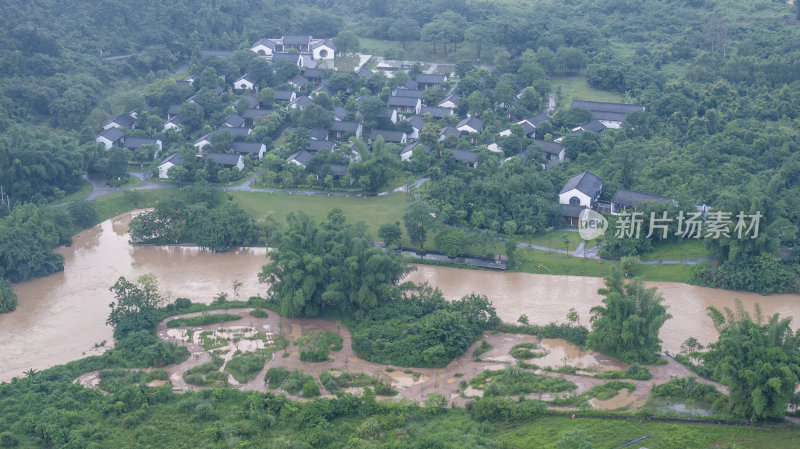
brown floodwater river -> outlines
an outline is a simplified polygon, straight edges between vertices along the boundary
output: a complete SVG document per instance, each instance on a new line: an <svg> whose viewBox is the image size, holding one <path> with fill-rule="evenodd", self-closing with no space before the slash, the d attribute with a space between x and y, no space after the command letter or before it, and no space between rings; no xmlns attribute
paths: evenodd
<svg viewBox="0 0 800 449"><path fill-rule="evenodd" d="M108 288L122 275L131 280L145 273L157 275L162 292L171 299L186 297L196 302L209 303L218 292L225 292L232 298L234 281L243 282L238 298L266 293L266 286L258 283L256 275L266 260L265 248L242 248L223 253L215 253L188 246L134 246L129 244L127 232L131 214L124 214L85 231L76 236L71 247L57 249L65 258L65 271L14 285L19 301L16 312L0 315L0 382L9 380L30 368L41 369L104 351L98 344L112 344L112 331L105 323L113 297ZM602 301L596 290L602 286L602 280L598 278L481 271L422 265L407 278L416 282L427 282L441 289L450 300L474 292L487 295L493 302L502 320L513 322L522 314L527 315L531 323L544 324L551 321L565 322L568 310L575 306L583 324L588 324L589 309ZM716 340L716 333L705 311L708 306L733 307L735 298L741 299L749 311L759 301L766 316L775 312L794 317L796 328L800 313L800 295L777 295L769 296L705 288L676 283L649 283L661 291L672 318L662 327L661 336L665 349L672 353L677 352L685 339L693 335L703 344Z"/></svg>

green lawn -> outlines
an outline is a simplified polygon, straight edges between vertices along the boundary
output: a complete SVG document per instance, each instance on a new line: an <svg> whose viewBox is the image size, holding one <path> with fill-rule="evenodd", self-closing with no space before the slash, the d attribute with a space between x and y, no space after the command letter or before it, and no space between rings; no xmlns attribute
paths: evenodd
<svg viewBox="0 0 800 449"><path fill-rule="evenodd" d="M569 251L574 251L582 240L578 232L563 231L559 230L556 230L537 236L530 240L526 238L524 241L539 246L547 247L562 250L567 250L563 240L565 236L568 238L569 244ZM596 244L596 240L587 241L585 248L588 249L594 247ZM523 241L519 237L518 240Z"/></svg>
<svg viewBox="0 0 800 449"><path fill-rule="evenodd" d="M52 201L52 204L59 204L76 201L82 199L86 197L91 193L92 189L91 185L87 180L82 180L81 188L77 191L60 199Z"/></svg>
<svg viewBox="0 0 800 449"><path fill-rule="evenodd" d="M102 221L137 208L149 208L154 207L159 200L167 199L177 192L173 189L154 189L150 190L140 190L142 201L135 205L121 192L105 195L98 198L93 201L97 211L99 220Z"/></svg>
<svg viewBox="0 0 800 449"><path fill-rule="evenodd" d="M281 222L285 222L285 217L289 212L302 210L320 221L326 219L328 212L334 208L341 208L349 222L365 221L371 233L375 236L380 225L397 221L401 221L408 203L406 195L401 193L377 197L350 197L292 194L271 194L260 192L230 192L237 203L257 220L271 215Z"/></svg>
<svg viewBox="0 0 800 449"><path fill-rule="evenodd" d="M551 82L552 89L555 93L560 86L561 90L561 100L559 104L562 107L569 106L573 99L587 100L592 101L621 102L625 99L619 93L601 90L590 87L582 74L577 76L572 76L552 77Z"/></svg>
<svg viewBox="0 0 800 449"><path fill-rule="evenodd" d="M632 448L645 447L650 449L721 448L742 448L763 449L800 447L800 433L797 428L785 429L757 429L745 427L693 424L681 424L647 421L640 421L636 419L620 420L611 420L588 418L571 419L567 417L545 417L496 438L521 449L544 449L557 448L556 443L565 430L580 429L585 431L590 442L595 449L621 448L627 442L643 436L651 437L631 446Z"/></svg>
<svg viewBox="0 0 800 449"><path fill-rule="evenodd" d="M646 261L669 260L696 259L707 257L710 255L703 240L693 239L682 239L674 242L669 242L657 245L653 251L641 255L641 260Z"/></svg>

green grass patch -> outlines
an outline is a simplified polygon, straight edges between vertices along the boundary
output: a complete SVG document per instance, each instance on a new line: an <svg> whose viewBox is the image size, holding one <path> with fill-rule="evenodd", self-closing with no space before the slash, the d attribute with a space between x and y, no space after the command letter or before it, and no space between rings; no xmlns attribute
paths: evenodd
<svg viewBox="0 0 800 449"><path fill-rule="evenodd" d="M255 378L264 366L267 357L260 355L237 355L232 357L225 366L225 371L229 373L240 383L246 383Z"/></svg>
<svg viewBox="0 0 800 449"><path fill-rule="evenodd" d="M564 243L565 236L569 242L569 251L575 251L582 239L578 232L555 230L550 232L535 236L531 239L525 239L524 241L538 246L547 247L560 250L565 250L568 248ZM586 248L588 249L596 245L596 240L586 242Z"/></svg>
<svg viewBox="0 0 800 449"><path fill-rule="evenodd" d="M81 188L74 192L59 199L53 201L51 204L61 204L65 203L72 202L85 198L91 193L92 189L91 183L85 180L81 180Z"/></svg>
<svg viewBox="0 0 800 449"><path fill-rule="evenodd" d="M634 447L645 447L652 449L719 448L741 448L764 449L800 447L800 434L796 428L782 429L758 429L754 428L716 425L670 423L632 419L613 420L582 418L573 419L566 417L544 417L497 437L500 441L522 449L554 449L558 447L556 443L566 430L582 430L586 432L589 442L596 448L601 449L622 447L624 443L646 435L651 437Z"/></svg>
<svg viewBox="0 0 800 449"><path fill-rule="evenodd" d="M640 255L641 260L646 261L674 260L695 259L709 257L710 253L706 247L704 240L696 239L681 239L677 241L658 244L653 251Z"/></svg>
<svg viewBox="0 0 800 449"><path fill-rule="evenodd" d="M539 347L534 343L521 343L513 346L509 352L510 355L516 359L525 360L542 357L546 355L546 352L535 352L530 350Z"/></svg>
<svg viewBox="0 0 800 449"><path fill-rule="evenodd" d="M198 316L173 319L167 322L167 327L172 328L178 327L201 326L242 319L239 315L229 314L212 314L204 313Z"/></svg>
<svg viewBox="0 0 800 449"><path fill-rule="evenodd" d="M623 379L644 380L648 380L652 378L652 375L647 367L636 364L632 364L626 371L607 371L594 375L593 377L601 379Z"/></svg>
<svg viewBox="0 0 800 449"><path fill-rule="evenodd" d="M530 393L542 393L546 392L555 393L577 389L577 384L558 378L549 376L539 376L515 366L509 366L502 370L486 370L471 380L470 385L477 389L484 389L484 397L497 396L513 396Z"/></svg>
<svg viewBox="0 0 800 449"><path fill-rule="evenodd" d="M117 392L131 386L141 385L143 386L154 380L169 380L169 374L164 370L159 369L148 372L123 369L116 369L101 372L99 376L99 388L104 391L111 393Z"/></svg>
<svg viewBox="0 0 800 449"><path fill-rule="evenodd" d="M612 398L618 394L623 389L627 389L631 392L635 391L636 387L632 382L611 381L607 383L593 387L589 391L585 393L587 398L596 398L599 400L607 400Z"/></svg>
<svg viewBox="0 0 800 449"><path fill-rule="evenodd" d="M139 190L141 200L134 203L129 196L125 196L124 192L119 192L102 196L93 200L98 214L99 221L103 221L129 211L139 208L153 208L158 202L175 196L175 191L171 189L150 189L148 190Z"/></svg>
<svg viewBox="0 0 800 449"><path fill-rule="evenodd" d="M218 356L212 355L212 361L194 367L183 373L183 380L192 385L204 386L208 384L210 379L209 374L213 372L218 372L224 363L224 359ZM223 380L222 385L227 384L227 376L223 375Z"/></svg>
<svg viewBox="0 0 800 449"><path fill-rule="evenodd" d="M285 217L289 212L301 210L315 218L319 222L326 220L328 212L336 207L341 209L349 222L364 221L373 236L377 236L378 227L382 224L402 221L402 217L408 204L407 196L402 193L393 194L379 197L347 197L332 196L292 194L269 194L261 192L230 192L237 204L257 220L271 216L280 223L285 223Z"/></svg>
<svg viewBox="0 0 800 449"><path fill-rule="evenodd" d="M312 382L315 386L316 383L311 375L304 373L298 370L293 370L288 376L284 384L283 389L289 393L296 396L300 394L304 397L319 396L319 387L317 386L315 391L311 386Z"/></svg>
<svg viewBox="0 0 800 449"><path fill-rule="evenodd" d="M392 389L389 382L383 382L379 380L362 373L349 373L347 372L341 373L338 377L325 370L319 377L320 381L327 391L338 396L340 396L345 388L358 387L370 387L374 389L376 395L383 396L394 396L398 394L397 390Z"/></svg>
<svg viewBox="0 0 800 449"><path fill-rule="evenodd" d="M300 354L301 361L310 362L322 362L327 360L330 351L341 351L343 340L339 335L324 331L319 332L313 332L303 336L294 341L294 345L301 347Z"/></svg>
<svg viewBox="0 0 800 449"><path fill-rule="evenodd" d="M559 104L560 107L566 107L570 105L573 99L607 102L623 102L624 98L618 93L596 89L588 85L586 78L582 75L577 75L573 76L567 76L553 77L551 80L552 91L557 92L558 88L561 87L561 100Z"/></svg>

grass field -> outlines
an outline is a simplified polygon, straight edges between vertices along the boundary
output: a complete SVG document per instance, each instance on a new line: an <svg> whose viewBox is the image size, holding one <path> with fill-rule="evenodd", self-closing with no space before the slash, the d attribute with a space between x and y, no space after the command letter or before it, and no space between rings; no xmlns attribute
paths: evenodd
<svg viewBox="0 0 800 449"><path fill-rule="evenodd" d="M704 241L695 239L682 239L675 242L670 242L659 245L651 252L641 255L641 260L646 261L668 260L697 259L707 257L710 255L705 245Z"/></svg>
<svg viewBox="0 0 800 449"><path fill-rule="evenodd" d="M763 449L800 447L800 433L797 428L785 429L759 429L743 427L695 424L679 424L649 421L643 422L635 419L621 420L613 420L586 418L571 419L567 417L545 417L496 438L521 449L544 449L557 448L556 443L565 430L580 429L585 431L588 439L595 449L621 448L627 442L643 436L651 437L631 446L632 448L645 447L652 449L720 448Z"/></svg>
<svg viewBox="0 0 800 449"><path fill-rule="evenodd" d="M559 105L562 107L570 105L573 99L587 100L592 101L619 102L623 102L624 98L619 93L601 90L590 87L587 82L585 76L580 75L576 76L552 77L551 82L552 91L556 91L560 86L561 90L561 99Z"/></svg>

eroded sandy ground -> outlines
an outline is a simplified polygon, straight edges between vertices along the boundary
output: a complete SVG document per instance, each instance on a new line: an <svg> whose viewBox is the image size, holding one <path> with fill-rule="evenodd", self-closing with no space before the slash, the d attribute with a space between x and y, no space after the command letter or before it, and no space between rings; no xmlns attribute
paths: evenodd
<svg viewBox="0 0 800 449"><path fill-rule="evenodd" d="M330 371L335 375L342 372L361 373L389 383L398 393L395 399L403 398L422 402L430 392L444 394L452 404L462 405L473 397L481 396L484 391L470 387L462 390L462 381L468 382L486 369L497 370L518 362L508 354L513 346L520 343L534 343L548 352L546 356L529 360L539 366L555 369L564 366L577 367L579 375L563 374L541 369L530 370L536 374L556 377L575 383L578 388L572 393L580 394L609 381L588 376L603 371L628 369L626 364L614 358L592 351L582 351L566 341L558 339L539 339L533 335L486 333L483 339L493 346L477 360L472 352L481 344L480 340L444 368L413 368L409 371L405 367L377 364L358 358L352 348L350 330L345 326L331 319L296 319L284 318L269 310L267 319L252 317L250 308L213 311L205 313L227 313L241 316L240 320L187 328L167 328L166 322L177 317L171 317L158 324L157 333L161 339L187 347L191 356L183 363L165 367L175 391L180 392L205 388L189 384L182 377L187 370L212 360L212 354L201 345L201 333L224 339L214 348L227 363L236 351L249 352L269 346L278 334L289 342L287 349L276 351L253 380L242 385L228 374L228 384L244 390L281 392L283 390L268 390L264 380L267 370L273 367L283 367L291 371L297 369L318 379L321 372ZM647 381L623 380L636 384L636 391L622 390L617 396L605 401L593 399L589 403L596 408L611 410L623 408L633 411L645 404L653 386L669 381L671 377L695 376L689 369L668 357L666 365L648 367L654 377ZM327 331L343 337L343 348L339 351L332 351L326 362L304 362L299 359L299 349L293 342L310 332ZM75 382L90 388L99 386L99 371L81 375ZM526 395L532 399L552 400L556 395L544 393ZM361 387L344 390L361 395ZM202 313L191 313L180 317L198 316ZM332 395L321 387L323 397ZM714 384L719 389L724 392L724 387ZM699 378L700 382L713 383Z"/></svg>

